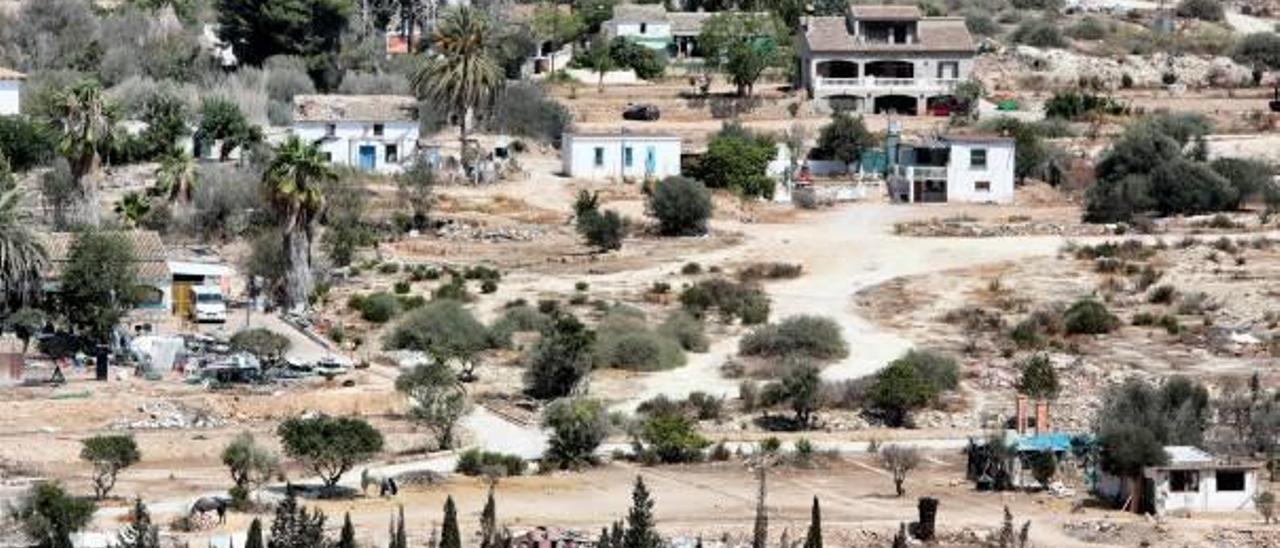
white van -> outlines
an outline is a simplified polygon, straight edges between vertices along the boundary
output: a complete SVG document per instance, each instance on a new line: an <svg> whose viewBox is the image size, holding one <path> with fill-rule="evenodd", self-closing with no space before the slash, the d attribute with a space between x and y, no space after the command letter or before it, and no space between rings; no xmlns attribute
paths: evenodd
<svg viewBox="0 0 1280 548"><path fill-rule="evenodd" d="M227 307L220 288L216 286L191 286L191 312L192 318L196 323L204 322L225 323L227 318Z"/></svg>

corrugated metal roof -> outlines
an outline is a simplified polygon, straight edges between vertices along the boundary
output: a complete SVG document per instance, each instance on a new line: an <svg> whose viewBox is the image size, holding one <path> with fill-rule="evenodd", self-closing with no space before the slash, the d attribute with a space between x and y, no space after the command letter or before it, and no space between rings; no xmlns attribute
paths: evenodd
<svg viewBox="0 0 1280 548"><path fill-rule="evenodd" d="M1165 446L1164 450L1169 459L1169 465L1180 465L1210 463L1214 462L1214 457L1210 454L1194 446Z"/></svg>

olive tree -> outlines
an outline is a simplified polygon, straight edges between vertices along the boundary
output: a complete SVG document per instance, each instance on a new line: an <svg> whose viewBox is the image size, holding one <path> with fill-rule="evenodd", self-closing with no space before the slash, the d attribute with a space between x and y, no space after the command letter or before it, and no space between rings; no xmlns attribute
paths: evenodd
<svg viewBox="0 0 1280 548"><path fill-rule="evenodd" d="M358 418L320 416L311 417L294 417L283 422L277 429L277 433L288 456L299 460L321 478L326 490L332 490L344 474L352 469L355 464L368 460L382 450L384 442L382 434L365 420Z"/></svg>
<svg viewBox="0 0 1280 548"><path fill-rule="evenodd" d="M222 464L227 467L234 484L231 493L234 502L241 503L247 501L250 492L268 481L272 475L280 471L278 457L267 448L257 443L252 433L246 431L241 433L224 448L221 455Z"/></svg>
<svg viewBox="0 0 1280 548"><path fill-rule="evenodd" d="M118 473L122 470L137 463L142 458L133 436L117 435L103 435L88 438L82 441L81 459L90 462L93 466L93 483L96 499L101 500L107 496L115 484Z"/></svg>
<svg viewBox="0 0 1280 548"><path fill-rule="evenodd" d="M904 482L908 474L920 464L920 457L917 450L913 447L902 445L887 445L880 450L880 460L883 467L891 472L896 494L900 497L905 494Z"/></svg>
<svg viewBox="0 0 1280 548"><path fill-rule="evenodd" d="M604 440L608 433L608 419L605 407L599 400L581 398L565 398L554 401L544 413L543 426L553 431L542 461L551 468L566 469L577 469L595 464L597 460L594 452Z"/></svg>
<svg viewBox="0 0 1280 548"><path fill-rule="evenodd" d="M440 362L435 361L428 364L419 365L401 374L395 381L396 389L407 397L410 403L410 415L413 420L434 432L438 447L442 449L452 448L454 443L454 427L467 409L467 397L465 389L452 369Z"/></svg>

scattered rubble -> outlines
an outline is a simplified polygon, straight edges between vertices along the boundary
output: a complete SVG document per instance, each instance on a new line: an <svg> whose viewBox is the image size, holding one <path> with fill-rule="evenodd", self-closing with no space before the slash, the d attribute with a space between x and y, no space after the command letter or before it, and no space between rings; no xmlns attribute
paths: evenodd
<svg viewBox="0 0 1280 548"><path fill-rule="evenodd" d="M1077 237L1110 235L1124 231L1117 225L1104 225L1077 223L1069 224L1014 219L996 223L979 221L967 218L957 219L934 219L898 223L893 227L896 235L912 237L987 238L1040 235L1052 235Z"/></svg>
<svg viewBox="0 0 1280 548"><path fill-rule="evenodd" d="M545 232L538 228L524 226L504 227L495 227L479 226L458 222L449 222L436 229L435 234L439 238L456 241L512 242L532 241L543 236Z"/></svg>
<svg viewBox="0 0 1280 548"><path fill-rule="evenodd" d="M1033 74L1042 78L1048 86L1076 85L1082 76L1087 75L1110 89L1120 89L1124 75L1128 75L1134 88L1158 88L1164 85L1163 78L1166 73L1176 74L1178 83L1190 87L1234 87L1252 84L1252 70L1228 58L1187 55L1171 55L1161 52L1147 56L1129 55L1114 57L1097 57L1060 49L1042 49L1020 44L1007 49L994 60L1001 70L983 71L989 80L1014 79L1022 75Z"/></svg>
<svg viewBox="0 0 1280 548"><path fill-rule="evenodd" d="M217 416L206 410L193 408L181 403L167 400L143 403L137 410L144 418L123 417L112 422L109 428L113 430L188 429L206 429L217 428L227 425L227 420Z"/></svg>

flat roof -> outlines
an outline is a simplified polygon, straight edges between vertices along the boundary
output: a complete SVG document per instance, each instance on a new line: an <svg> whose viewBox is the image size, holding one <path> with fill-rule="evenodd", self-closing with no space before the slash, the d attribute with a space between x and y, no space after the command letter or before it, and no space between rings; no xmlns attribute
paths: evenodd
<svg viewBox="0 0 1280 548"><path fill-rule="evenodd" d="M922 14L918 7L913 5L854 5L849 7L848 13L853 18L859 20L917 20L921 18Z"/></svg>
<svg viewBox="0 0 1280 548"><path fill-rule="evenodd" d="M644 139L667 140L680 140L680 137L673 134L652 133L610 132L585 132L583 133L567 133L563 135L563 139Z"/></svg>
<svg viewBox="0 0 1280 548"><path fill-rule="evenodd" d="M230 266L221 264L184 261L177 261L169 260L168 267L172 274L179 275L206 276L214 276L221 277L231 275L234 271Z"/></svg>

